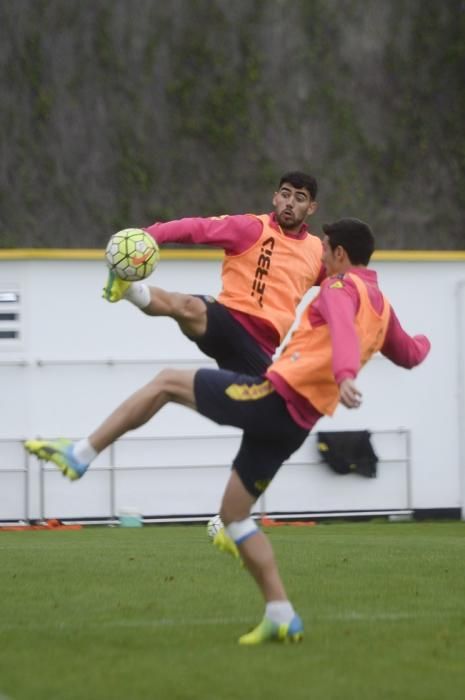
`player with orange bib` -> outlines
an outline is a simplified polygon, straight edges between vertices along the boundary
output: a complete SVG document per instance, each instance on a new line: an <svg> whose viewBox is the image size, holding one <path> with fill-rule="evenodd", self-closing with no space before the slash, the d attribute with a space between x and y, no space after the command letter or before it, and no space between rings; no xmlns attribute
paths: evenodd
<svg viewBox="0 0 465 700"><path fill-rule="evenodd" d="M410 369L421 363L430 351L430 341L423 335L410 336L403 330L391 305L378 287L376 272L366 269L375 245L370 227L356 219L343 219L324 227L323 259L328 275L318 295L303 313L300 324L281 355L260 377L220 369L164 370L122 404L86 439L76 443L66 440L51 442L31 440L26 443L26 449L40 458L54 462L67 477L77 479L84 475L91 461L104 449L129 430L136 429L148 421L166 404L172 402L186 406L218 423L242 428L243 435L222 500L220 515L225 525L222 544L226 541L231 551L237 550L244 564L255 580L265 600L265 614L259 625L238 640L241 645L254 645L269 641L300 641L303 636L303 623L289 599L279 573L270 542L250 515L254 504L286 459L300 447L320 417L333 414L339 401L348 408L358 408L362 397L355 380L362 366L378 351L399 366Z"/></svg>
<svg viewBox="0 0 465 700"><path fill-rule="evenodd" d="M280 345L294 321L297 306L308 289L319 284L324 277L324 270L321 263L322 245L320 238L309 233L305 220L316 211L317 182L311 175L295 171L284 174L272 199L274 212L265 214L244 214L205 218L189 218L154 224L144 229L155 238L159 245L174 243L211 246L225 250L222 271L222 289L217 299L207 295L192 295L166 291L143 282L126 282L110 271L103 295L110 303L126 299L150 316L168 316L175 320L184 334L197 345L203 353L215 359L219 367L260 375L270 364L276 348Z"/></svg>

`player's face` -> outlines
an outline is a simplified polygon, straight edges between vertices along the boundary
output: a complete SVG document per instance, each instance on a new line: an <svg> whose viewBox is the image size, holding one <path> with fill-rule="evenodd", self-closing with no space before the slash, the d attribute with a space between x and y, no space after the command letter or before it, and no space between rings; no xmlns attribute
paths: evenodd
<svg viewBox="0 0 465 700"><path fill-rule="evenodd" d="M316 210L317 204L312 200L308 191L304 188L294 188L290 183L283 183L279 190L274 194L273 203L276 217L279 224L284 231L297 232L306 218Z"/></svg>

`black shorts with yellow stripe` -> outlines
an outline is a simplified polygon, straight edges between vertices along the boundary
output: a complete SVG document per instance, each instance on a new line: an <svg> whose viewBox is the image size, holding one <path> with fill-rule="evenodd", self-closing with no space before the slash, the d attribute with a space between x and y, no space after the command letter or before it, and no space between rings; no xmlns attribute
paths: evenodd
<svg viewBox="0 0 465 700"><path fill-rule="evenodd" d="M200 337L186 336L195 343L203 353L216 360L219 368L256 375L263 375L272 361L271 356L265 352L241 324L236 320L227 307L216 301L212 296L197 295L205 302L207 315L207 328L205 334Z"/></svg>
<svg viewBox="0 0 465 700"><path fill-rule="evenodd" d="M277 394L270 382L262 377L254 377L225 370L201 369L195 374L194 387L196 403L198 412L220 425L228 425L243 429L243 434L239 450L233 462L233 466L248 492L257 498L265 490L283 463L302 445L309 431L299 426L291 417L281 396Z"/></svg>

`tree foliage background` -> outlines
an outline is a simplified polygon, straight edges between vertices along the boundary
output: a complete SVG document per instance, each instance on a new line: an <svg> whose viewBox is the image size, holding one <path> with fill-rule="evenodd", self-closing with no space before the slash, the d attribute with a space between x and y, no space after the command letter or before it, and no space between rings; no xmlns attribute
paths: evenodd
<svg viewBox="0 0 465 700"><path fill-rule="evenodd" d="M379 248L465 249L465 1L457 0L172 0L4 0L0 5L1 156L0 163L0 247L102 247L114 230L185 216L267 211L280 174L292 168L312 172L320 182L319 209L311 227L318 233L321 222L344 216L358 216L373 225Z"/></svg>

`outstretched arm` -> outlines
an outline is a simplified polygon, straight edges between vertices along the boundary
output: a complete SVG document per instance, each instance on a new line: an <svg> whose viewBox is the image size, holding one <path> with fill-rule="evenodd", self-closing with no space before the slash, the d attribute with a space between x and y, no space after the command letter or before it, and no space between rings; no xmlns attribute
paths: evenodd
<svg viewBox="0 0 465 700"><path fill-rule="evenodd" d="M199 217L184 218L163 223L156 223L143 229L154 237L159 244L174 243L215 246L222 249L231 254L239 254L254 244L262 232L262 223L254 217L245 215L239 215L203 218Z"/></svg>
<svg viewBox="0 0 465 700"><path fill-rule="evenodd" d="M397 365L405 368L410 369L418 365L425 359L429 352L430 348L430 342L426 336L422 335L411 336L405 332L401 326L391 306L391 315L385 341L381 350L382 354ZM341 403L348 408L355 408L360 406L362 401L362 394L357 388L353 380L349 377L342 380L339 385Z"/></svg>
<svg viewBox="0 0 465 700"><path fill-rule="evenodd" d="M405 368L410 369L420 364L425 359L429 352L431 347L430 342L426 336L420 335L411 336L404 331L394 311L391 306L391 313L388 328L383 346L380 352L391 361L397 365Z"/></svg>

